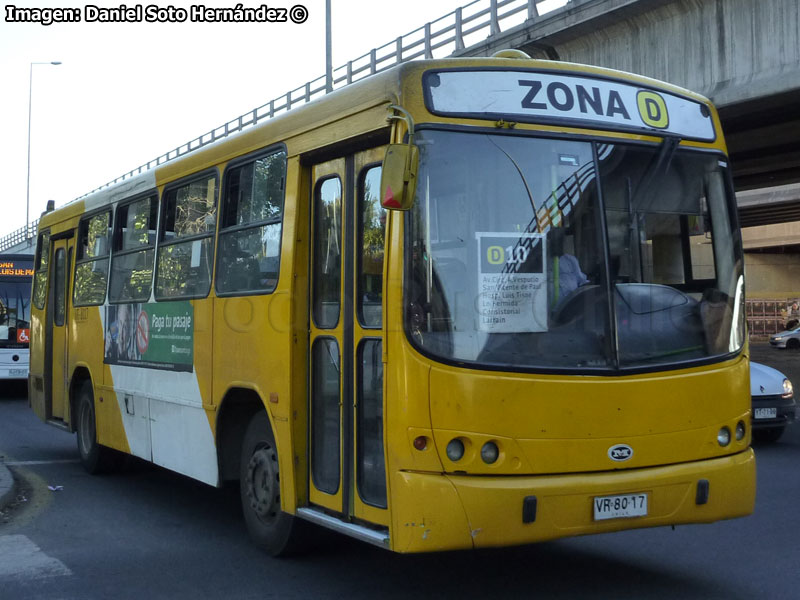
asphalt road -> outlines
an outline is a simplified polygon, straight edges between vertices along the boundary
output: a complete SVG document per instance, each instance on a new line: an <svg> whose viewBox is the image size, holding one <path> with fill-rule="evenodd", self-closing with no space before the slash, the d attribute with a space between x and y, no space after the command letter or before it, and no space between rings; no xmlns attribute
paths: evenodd
<svg viewBox="0 0 800 600"><path fill-rule="evenodd" d="M800 597L800 511L796 509L800 492L800 424L790 428L778 444L756 447L758 466L758 492L756 513L748 518L706 525L650 529L562 540L525 547L488 551L402 556L321 531L318 545L304 557L287 560L270 559L249 544L240 515L237 490L212 488L152 466L138 464L120 474L91 477L78 464L74 437L37 421L21 391L0 397L0 451L20 483L20 502L0 517L0 600L169 598L173 599L238 598L604 598L627 599L742 598L795 599ZM784 372L800 384L800 355L754 345L751 356Z"/></svg>

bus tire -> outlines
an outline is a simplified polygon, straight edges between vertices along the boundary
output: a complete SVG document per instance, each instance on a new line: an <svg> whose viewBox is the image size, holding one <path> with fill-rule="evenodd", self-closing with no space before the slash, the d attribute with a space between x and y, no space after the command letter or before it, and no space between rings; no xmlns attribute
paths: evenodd
<svg viewBox="0 0 800 600"><path fill-rule="evenodd" d="M77 444L81 463L88 473L93 474L101 473L109 470L114 460L113 450L97 443L96 432L95 406L91 381L87 380L81 384L77 394L76 407L77 420L76 424Z"/></svg>
<svg viewBox="0 0 800 600"><path fill-rule="evenodd" d="M240 493L243 512L248 532L255 545L273 556L284 556L298 552L302 546L300 529L304 526L299 519L281 510L280 483L278 452L267 414L261 410L251 418L244 437L240 465Z"/></svg>

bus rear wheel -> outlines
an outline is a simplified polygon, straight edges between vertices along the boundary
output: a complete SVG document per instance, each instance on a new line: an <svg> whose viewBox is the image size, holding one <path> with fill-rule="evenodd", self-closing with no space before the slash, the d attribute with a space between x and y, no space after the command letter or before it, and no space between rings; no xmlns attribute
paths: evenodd
<svg viewBox="0 0 800 600"><path fill-rule="evenodd" d="M112 450L97 443L95 409L92 385L90 381L86 380L81 385L78 391L76 403L76 409L77 420L76 424L77 438L77 444L81 463L89 474L97 474L109 470L114 460L114 454Z"/></svg>
<svg viewBox="0 0 800 600"><path fill-rule="evenodd" d="M252 417L246 431L242 447L240 467L240 493L245 522L251 538L256 545L273 556L284 556L298 552L302 545L300 528L304 525L297 518L281 510L280 479L278 452L267 414L260 411Z"/></svg>

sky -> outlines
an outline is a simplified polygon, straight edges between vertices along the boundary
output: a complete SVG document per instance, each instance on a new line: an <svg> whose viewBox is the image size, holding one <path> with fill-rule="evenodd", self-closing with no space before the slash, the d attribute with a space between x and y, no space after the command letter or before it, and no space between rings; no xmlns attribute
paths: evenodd
<svg viewBox="0 0 800 600"><path fill-rule="evenodd" d="M278 0L266 3L269 7L290 9L302 3L308 16L303 23L199 23L188 18L182 22L86 22L87 5L105 8L135 7L135 1L78 3L21 0L4 3L0 23L0 158L5 173L0 237L25 225L28 169L29 90L30 94L30 220L37 218L51 198L59 207L136 167L325 73L325 0ZM416 0L386 1L332 0L332 63L336 68L465 5L465 16L488 6L489 0ZM67 7L77 9L81 22L49 24L14 22L9 15L9 6L32 9ZM140 6L166 9L170 6L187 9L201 1L147 0ZM566 0L546 0L538 4L540 14L562 5ZM234 7L238 3L206 0L204 7ZM244 7L258 8L264 0L241 0Z"/></svg>

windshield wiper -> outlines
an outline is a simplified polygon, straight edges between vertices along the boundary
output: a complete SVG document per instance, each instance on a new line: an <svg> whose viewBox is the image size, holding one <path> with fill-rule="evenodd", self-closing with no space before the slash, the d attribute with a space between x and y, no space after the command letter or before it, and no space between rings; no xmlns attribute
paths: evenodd
<svg viewBox="0 0 800 600"><path fill-rule="evenodd" d="M521 168L511 155L496 142L491 136L487 136L490 142L504 154L512 164L519 174L530 202L534 216L534 221L536 221L537 208L529 185Z"/></svg>

